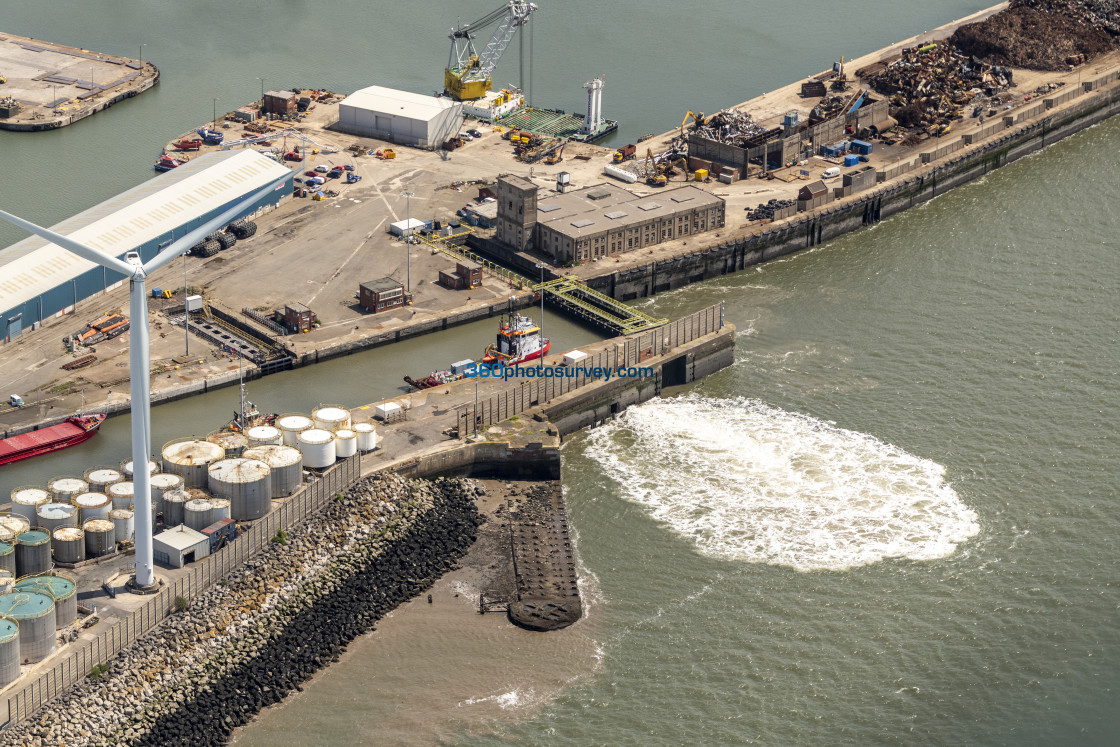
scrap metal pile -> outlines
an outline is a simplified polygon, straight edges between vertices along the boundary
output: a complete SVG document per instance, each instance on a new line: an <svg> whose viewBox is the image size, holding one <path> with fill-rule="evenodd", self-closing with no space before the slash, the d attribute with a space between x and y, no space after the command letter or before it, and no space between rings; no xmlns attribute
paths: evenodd
<svg viewBox="0 0 1120 747"><path fill-rule="evenodd" d="M898 59L869 76L866 81L873 89L890 97L890 115L903 127L930 131L930 135L947 132L951 121L965 116L964 108L980 96L991 98L1012 85L1012 71L1005 67L990 65L961 54L945 45L929 44L922 47L906 49Z"/></svg>
<svg viewBox="0 0 1120 747"><path fill-rule="evenodd" d="M965 53L995 64L1042 70L1063 70L1104 53L1120 45L1120 4L1115 0L1012 0L1007 9L982 21L960 27L948 41Z"/></svg>
<svg viewBox="0 0 1120 747"><path fill-rule="evenodd" d="M796 202L793 200L781 200L774 198L764 204L760 203L757 208L753 209L747 208L747 221L762 220L772 220L776 211L795 206Z"/></svg>
<svg viewBox="0 0 1120 747"><path fill-rule="evenodd" d="M711 116L698 118L690 131L710 140L743 148L755 147L781 135L782 128L767 130L755 122L751 114L733 109L725 109ZM673 148L682 151L687 143L687 132L682 131L681 135L673 141Z"/></svg>

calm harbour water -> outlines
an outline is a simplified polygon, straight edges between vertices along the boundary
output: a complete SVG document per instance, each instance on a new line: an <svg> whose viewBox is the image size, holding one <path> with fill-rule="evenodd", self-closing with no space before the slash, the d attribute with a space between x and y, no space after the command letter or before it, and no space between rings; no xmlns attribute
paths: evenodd
<svg viewBox="0 0 1120 747"><path fill-rule="evenodd" d="M574 440L565 447L564 477L590 609L587 619L560 635L535 636L469 612L468 588L436 587L436 605L407 605L366 636L311 686L237 735L243 745L348 744L1115 744L1120 733L1117 508L1119 333L1116 180L1100 178L1120 168L1120 123L1113 120L879 225L794 257L644 301L652 312L674 317L722 299L739 331L734 367ZM6 207L49 223L138 182L166 137L208 116L212 95L249 100L260 84L319 83L345 91L373 81L422 91L435 84L446 57L444 34L456 16L481 17L495 2L382 9L356 3L60 3L11 7L4 30L125 54L140 40L165 74L158 90L67 130L24 139L0 133L0 163L37 177L2 189ZM607 72L606 114L624 120L620 140L674 127L686 109L712 111L827 66L834 54L859 54L978 9L980 4L864 2L783 6L712 2L699 12L659 0L639 5L544 4L535 34L537 102L571 109L581 104L583 80ZM279 409L307 409L311 383L347 403L397 383L384 358L353 358L254 383L254 395ZM436 337L411 343L418 361L446 358ZM48 185L46 164L80 163L69 182ZM350 383L363 360L384 383ZM176 414L188 428L204 429L189 401ZM20 238L0 229L0 244Z"/></svg>

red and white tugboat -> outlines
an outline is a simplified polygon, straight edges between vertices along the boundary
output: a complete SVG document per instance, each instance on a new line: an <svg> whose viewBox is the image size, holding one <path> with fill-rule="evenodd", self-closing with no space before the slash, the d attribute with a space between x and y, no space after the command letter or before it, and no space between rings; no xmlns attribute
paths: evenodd
<svg viewBox="0 0 1120 747"><path fill-rule="evenodd" d="M550 350L551 340L542 337L542 331L539 325L530 318L512 312L508 318L503 320L500 324L495 344L487 346L482 361L484 365L498 363L504 366L512 366L542 358Z"/></svg>

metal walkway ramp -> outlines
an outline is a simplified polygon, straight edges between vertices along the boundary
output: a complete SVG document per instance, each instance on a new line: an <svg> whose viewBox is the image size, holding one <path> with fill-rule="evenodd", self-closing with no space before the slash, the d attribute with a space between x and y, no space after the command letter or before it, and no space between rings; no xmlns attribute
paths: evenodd
<svg viewBox="0 0 1120 747"><path fill-rule="evenodd" d="M543 289L548 299L562 308L586 320L607 328L617 335L628 335L657 327L667 323L669 319L655 318L595 290L576 279L565 277L534 285L533 290Z"/></svg>
<svg viewBox="0 0 1120 747"><path fill-rule="evenodd" d="M527 288L537 292L544 292L547 299L564 310L608 330L615 335L626 335L651 329L667 323L668 319L656 318L592 289L577 279L566 277L547 281L541 284L493 262L465 248L461 244L473 231L469 229L463 232L449 236L433 238L421 237L421 242L457 260L478 263L486 271L504 280L516 288Z"/></svg>

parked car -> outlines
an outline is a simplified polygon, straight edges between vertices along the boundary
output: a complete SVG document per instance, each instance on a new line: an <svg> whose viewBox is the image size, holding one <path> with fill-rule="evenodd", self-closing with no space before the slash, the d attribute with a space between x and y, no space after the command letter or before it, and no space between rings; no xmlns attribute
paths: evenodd
<svg viewBox="0 0 1120 747"><path fill-rule="evenodd" d="M313 171L320 173L327 173L330 169L326 165L320 164L315 167Z"/></svg>
<svg viewBox="0 0 1120 747"><path fill-rule="evenodd" d="M835 178L840 176L841 171L838 167L832 167L825 170L822 174L822 179L830 179Z"/></svg>
<svg viewBox="0 0 1120 747"><path fill-rule="evenodd" d="M479 130L475 129L470 129L466 131L473 137L476 138L482 138L482 134Z"/></svg>
<svg viewBox="0 0 1120 747"><path fill-rule="evenodd" d="M326 179L320 176L316 176L307 180L306 186L313 187L321 185L325 183Z"/></svg>
<svg viewBox="0 0 1120 747"><path fill-rule="evenodd" d="M308 177L315 177L317 174L317 172L313 170L308 170L304 172L304 175Z"/></svg>
<svg viewBox="0 0 1120 747"><path fill-rule="evenodd" d="M347 171L351 172L354 171L355 167L351 164L347 164L342 167L343 168Z"/></svg>
<svg viewBox="0 0 1120 747"><path fill-rule="evenodd" d="M474 138L468 133L464 133L460 135L460 139L466 142L471 142Z"/></svg>
<svg viewBox="0 0 1120 747"><path fill-rule="evenodd" d="M297 177L292 181L296 184L304 184L304 179L300 177Z"/></svg>

